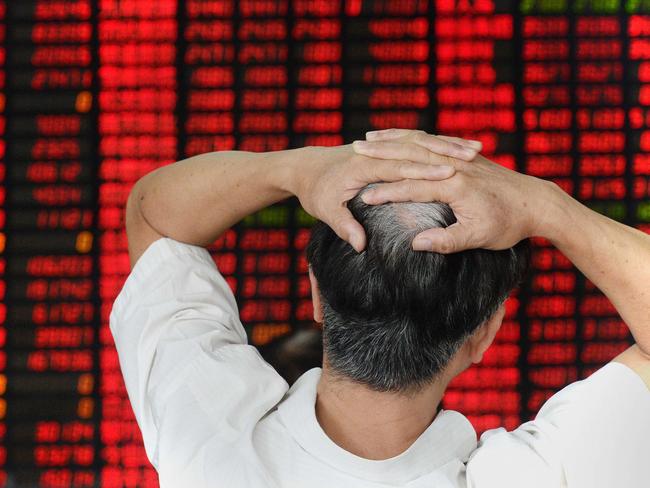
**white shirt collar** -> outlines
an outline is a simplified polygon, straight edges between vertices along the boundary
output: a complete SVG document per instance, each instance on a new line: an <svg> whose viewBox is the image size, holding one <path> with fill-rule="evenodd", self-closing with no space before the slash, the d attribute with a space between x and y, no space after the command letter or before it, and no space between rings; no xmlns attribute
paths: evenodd
<svg viewBox="0 0 650 488"><path fill-rule="evenodd" d="M369 460L355 455L345 450L333 442L322 429L316 417L315 408L317 385L322 372L322 368L313 368L302 375L294 384L278 407L280 418L296 441L302 448L321 461L341 471L368 481L395 483L404 483L431 472L455 459L466 462L470 454L477 447L477 437L474 428L465 416L453 410L441 410L430 425L407 450L397 456L384 460Z"/></svg>

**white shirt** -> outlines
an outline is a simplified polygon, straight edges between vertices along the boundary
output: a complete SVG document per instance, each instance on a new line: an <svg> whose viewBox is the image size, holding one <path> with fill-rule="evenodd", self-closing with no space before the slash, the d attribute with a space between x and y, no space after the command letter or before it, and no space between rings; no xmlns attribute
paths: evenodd
<svg viewBox="0 0 650 488"><path fill-rule="evenodd" d="M475 430L463 414L443 409L422 435L404 453L386 460L367 460L347 452L328 438L315 417L316 388L322 369L307 370L291 388L247 341L234 297L207 250L163 237L150 245L137 262L114 304L109 320L129 396L141 431L148 457L158 471L161 487L380 488L396 487L427 488L637 488L650 487L650 392L638 375L622 363L610 363L585 380L567 386L546 402L535 419L510 432L502 428L486 431L478 444Z"/></svg>

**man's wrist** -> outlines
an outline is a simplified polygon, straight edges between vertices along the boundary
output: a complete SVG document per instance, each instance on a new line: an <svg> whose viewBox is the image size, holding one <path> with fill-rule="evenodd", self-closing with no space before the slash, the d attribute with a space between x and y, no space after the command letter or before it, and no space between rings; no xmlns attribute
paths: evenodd
<svg viewBox="0 0 650 488"><path fill-rule="evenodd" d="M268 153L269 156L273 158L272 184L287 195L286 197L298 195L301 188L307 175L309 161L314 159L313 152L314 148L309 146L300 148Z"/></svg>
<svg viewBox="0 0 650 488"><path fill-rule="evenodd" d="M567 232L572 226L571 222L575 220L575 214L580 211L581 204L574 199L553 182L545 180L541 180L541 198L537 208L538 217L536 220L532 235L543 237L547 239L552 243L557 246L565 239Z"/></svg>

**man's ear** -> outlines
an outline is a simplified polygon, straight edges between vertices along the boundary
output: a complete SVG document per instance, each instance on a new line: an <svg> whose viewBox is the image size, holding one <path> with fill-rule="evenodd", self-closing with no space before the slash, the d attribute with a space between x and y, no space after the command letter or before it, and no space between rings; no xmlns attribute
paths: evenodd
<svg viewBox="0 0 650 488"><path fill-rule="evenodd" d="M470 356L472 363L480 363L486 350L489 348L501 326L505 313L505 303L503 303L492 316L484 322L468 340L468 344Z"/></svg>
<svg viewBox="0 0 650 488"><path fill-rule="evenodd" d="M320 297L320 292L319 288L318 283L310 267L309 268L309 277L311 285L311 292L313 308L314 316L314 320L318 323L323 323L323 318L322 307Z"/></svg>

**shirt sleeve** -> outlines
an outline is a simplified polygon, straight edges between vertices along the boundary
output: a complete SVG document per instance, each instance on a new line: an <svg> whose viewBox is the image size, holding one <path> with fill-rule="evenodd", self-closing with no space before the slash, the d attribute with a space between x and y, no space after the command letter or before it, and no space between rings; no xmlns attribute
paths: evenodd
<svg viewBox="0 0 650 488"><path fill-rule="evenodd" d="M584 380L572 383L553 396L543 405L535 419L510 432L502 428L484 432L478 446L469 458L466 471L468 488L513 487L556 488L604 488L619 487L642 488L650 484L650 392L639 376L627 366L617 362L611 362Z"/></svg>
<svg viewBox="0 0 650 488"><path fill-rule="evenodd" d="M240 321L236 301L229 287L206 249L182 243L169 238L161 238L150 245L137 262L114 303L110 316L110 328L114 338L128 395L143 436L147 456L157 469L168 460L170 470L178 468L184 463L196 462L202 445L209 441L214 444L214 437L226 449L248 435L260 419L279 402L288 388L287 384L247 341L246 333Z"/></svg>

